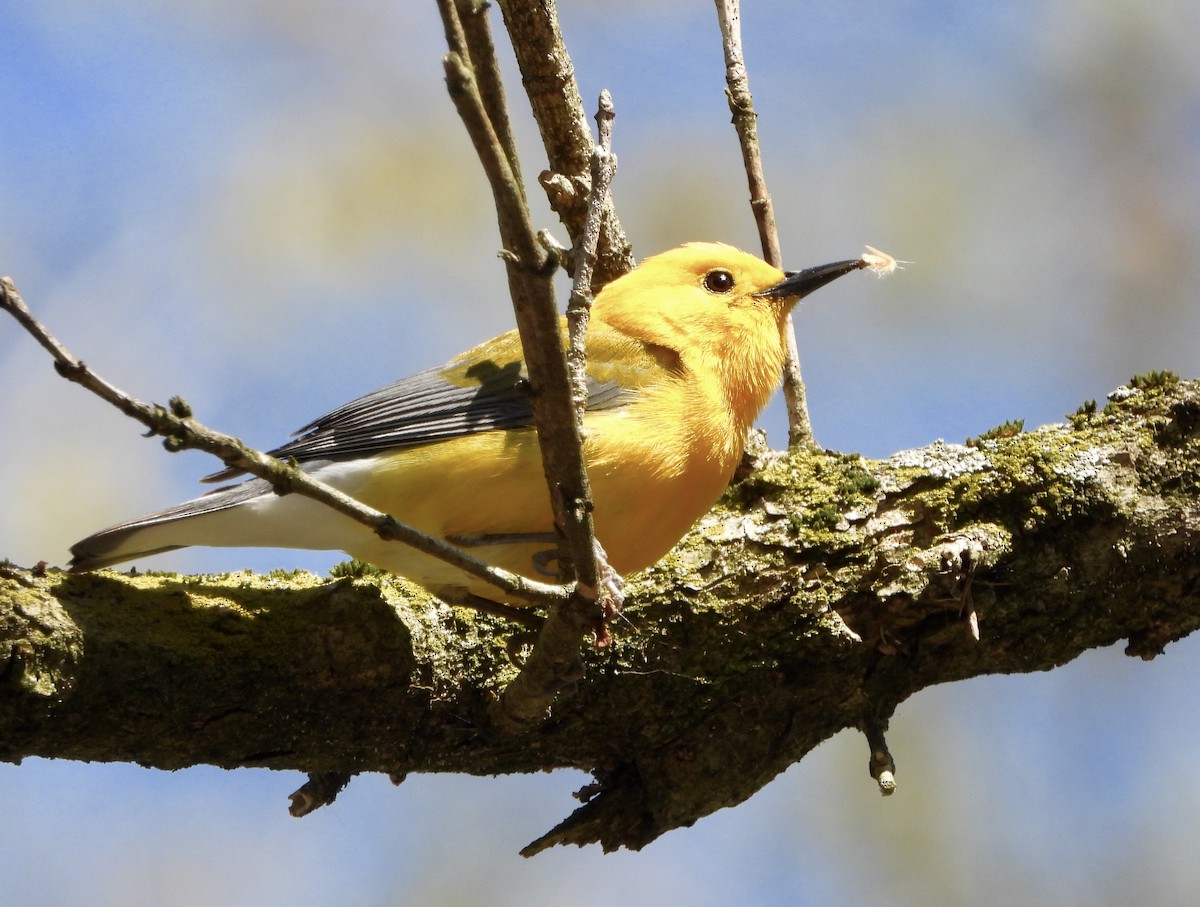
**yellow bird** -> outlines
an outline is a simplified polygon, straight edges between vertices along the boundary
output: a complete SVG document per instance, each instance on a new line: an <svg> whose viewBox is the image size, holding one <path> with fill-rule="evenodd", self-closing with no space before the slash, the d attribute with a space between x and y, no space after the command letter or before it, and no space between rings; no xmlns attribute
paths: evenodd
<svg viewBox="0 0 1200 907"><path fill-rule="evenodd" d="M718 499L740 461L747 432L779 382L784 355L783 327L794 302L841 275L870 264L859 258L787 274L746 253L722 244L693 243L652 257L601 290L594 302L586 345L590 393L585 418L585 453L592 490L596 533L617 573L632 573L658 561ZM523 375L523 357L516 331L511 331L465 352L444 366L426 370L350 402L299 430L297 438L271 452L295 460L311 475L425 532L467 547L490 563L536 579L545 579L554 547L554 524ZM383 541L364 526L301 495L278 496L264 480L249 479L159 512L102 530L72 546L72 571L87 571L186 546L267 547L338 550L417 582L446 600L461 600L465 592L497 600L497 590L401 543ZM225 480L238 474L226 470L206 480Z"/></svg>

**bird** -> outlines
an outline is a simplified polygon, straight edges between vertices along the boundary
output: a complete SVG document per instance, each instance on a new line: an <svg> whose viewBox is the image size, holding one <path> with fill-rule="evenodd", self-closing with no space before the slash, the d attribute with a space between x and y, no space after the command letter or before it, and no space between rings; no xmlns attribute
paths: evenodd
<svg viewBox="0 0 1200 907"><path fill-rule="evenodd" d="M873 266L868 256L788 273L723 243L690 243L646 259L595 294L586 341L588 396L583 422L584 452L591 485L595 531L613 571L625 576L657 563L716 502L741 461L747 433L781 380L788 314L799 299L851 270ZM272 453L368 505L436 537L467 548L489 563L536 580L554 576L555 527L533 421L521 345L515 329L474 347L442 366L421 371L354 400L307 424ZM445 601L513 601L480 579L401 543L383 540L366 526L299 494L278 495L265 480L249 477L169 508L103 529L71 546L71 572L90 571L188 546L331 549L414 581ZM227 482L240 474L229 468L204 479Z"/></svg>

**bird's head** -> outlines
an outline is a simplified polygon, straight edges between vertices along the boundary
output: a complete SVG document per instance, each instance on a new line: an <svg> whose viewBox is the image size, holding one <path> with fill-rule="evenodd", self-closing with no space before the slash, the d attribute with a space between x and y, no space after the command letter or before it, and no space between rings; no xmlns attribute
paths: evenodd
<svg viewBox="0 0 1200 907"><path fill-rule="evenodd" d="M798 300L841 275L864 266L861 260L845 261L797 272L784 272L741 250L720 243L691 243L646 259L640 266L606 286L594 301L593 315L621 331L653 345L673 351L686 369L719 379L733 408L755 417L780 379L784 353L782 334L787 314Z"/></svg>

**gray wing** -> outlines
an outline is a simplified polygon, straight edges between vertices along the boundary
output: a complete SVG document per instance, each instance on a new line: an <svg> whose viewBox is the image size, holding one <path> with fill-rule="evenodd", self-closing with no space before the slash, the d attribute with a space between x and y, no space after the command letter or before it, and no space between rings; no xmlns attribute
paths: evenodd
<svg viewBox="0 0 1200 907"><path fill-rule="evenodd" d="M485 431L524 429L533 425L527 378L522 361L506 354L516 338L497 337L498 355L479 357L476 350L443 367L420 372L357 399L305 425L294 440L270 452L279 457L293 458L312 471L323 463L346 460L386 451L428 444ZM137 557L201 542L187 533L172 534L171 527L189 520L238 507L271 492L270 484L257 478L222 488L188 502L100 531L72 547L71 571L76 572L112 565ZM601 355L589 358L588 410L614 409L631 403L642 389L653 386L678 370L677 358L671 351L630 345L629 339L595 330L588 340ZM225 481L243 475L241 470L228 469L207 477L206 481ZM271 544L248 536L243 545Z"/></svg>
<svg viewBox="0 0 1200 907"><path fill-rule="evenodd" d="M337 460L369 455L385 451L428 444L485 431L527 428L533 425L532 409L528 395L528 381L523 362L483 362L464 368L454 363L415 374L354 400L322 416L298 430L296 439L270 451L271 455L304 463L313 460ZM589 378L589 397L587 405L590 410L615 408L625 402L634 394L614 381L600 382ZM226 481L243 473L239 470L228 469L203 478L207 482Z"/></svg>

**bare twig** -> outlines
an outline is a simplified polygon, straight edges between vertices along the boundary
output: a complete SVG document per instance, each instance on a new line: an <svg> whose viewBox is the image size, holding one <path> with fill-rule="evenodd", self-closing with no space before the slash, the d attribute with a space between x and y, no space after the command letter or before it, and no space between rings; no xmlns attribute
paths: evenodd
<svg viewBox="0 0 1200 907"><path fill-rule="evenodd" d="M514 162L501 144L484 103L470 60L453 50L444 59L448 89L491 185L518 328L530 381L530 397L557 528L561 534L559 549L560 576L575 580L575 590L569 601L551 610L538 643L522 671L502 694L496 713L498 727L514 731L543 716L558 689L576 675L580 642L588 628L602 627L606 608L600 602L601 578L579 422L576 418L551 279L556 260L546 257L532 227L525 197L519 189ZM442 12L451 48L468 45L459 20Z"/></svg>
<svg viewBox="0 0 1200 907"><path fill-rule="evenodd" d="M176 396L166 408L137 400L104 380L69 352L35 318L9 278L0 278L0 308L10 313L54 358L56 370L64 377L84 387L149 428L152 433L163 436L167 450L199 449L218 456L225 464L269 481L277 493L297 493L318 501L374 530L382 539L400 541L439 559L512 595L544 607L565 599L569 591L564 587L536 582L493 566L441 540L421 532L380 511L367 506L326 483L318 481L295 466L254 449L234 437L212 430L194 420L186 402Z"/></svg>
<svg viewBox="0 0 1200 907"><path fill-rule="evenodd" d="M538 177L574 246L584 229L590 191L588 172L594 144L571 61L563 42L554 0L498 0L549 162L549 169ZM603 231L599 240L593 280L594 292L635 265L632 251L609 196L603 207Z"/></svg>
<svg viewBox="0 0 1200 907"><path fill-rule="evenodd" d="M623 601L623 580L597 559L601 553L596 549L587 564L592 569L587 580L580 576L580 583L594 583L584 596L578 595L552 608L538 636L538 641L519 673L503 692L494 716L500 729L516 733L541 720L559 692L582 676L583 666L579 653L581 638L591 629L600 641L606 638L602 617L619 609ZM605 89L600 95L596 117L599 139L592 156L592 191L589 197L585 228L575 248L576 269L567 315L570 344L568 355L578 424L581 430L587 397L586 357L584 343L592 299L591 276L608 188L616 169L616 157L611 152L613 109L610 93ZM604 615L596 621L595 596L605 596Z"/></svg>
<svg viewBox="0 0 1200 907"><path fill-rule="evenodd" d="M520 172L516 144L508 114L508 108L487 14L490 3L486 0L437 0L444 23L448 47L469 62L476 79L481 100L489 122L508 161L515 185L523 200L527 201L523 179Z"/></svg>
<svg viewBox="0 0 1200 907"><path fill-rule="evenodd" d="M610 93L605 89L600 92L596 117L599 138L591 156L590 165L592 182L584 228L575 246L573 284L566 312L569 339L568 364L571 374L573 401L581 428L587 396L586 360L584 345L593 297L591 280L597 256L597 248L610 185L617 167L617 158L612 152L612 124L615 114Z"/></svg>
<svg viewBox="0 0 1200 907"><path fill-rule="evenodd" d="M469 63L453 52L445 58L448 88L492 186L512 299L530 382L530 399L557 524L566 541L565 557L560 557L560 569L586 570L585 562L593 559L593 541L580 538L581 527L590 523L590 502L583 492L586 482L581 443L570 398L568 375L551 279L553 263L546 258L531 227L528 210L484 108Z"/></svg>
<svg viewBox="0 0 1200 907"><path fill-rule="evenodd" d="M765 260L782 270L782 259L772 202L766 186L756 125L757 115L754 110L742 48L740 25L740 0L715 0L722 37L726 70L727 98L739 140L749 184L751 206L754 213ZM789 446L805 445L817 448L807 407L805 386L801 377L798 348L790 314L784 332L786 352L783 379L783 389L789 423Z"/></svg>

